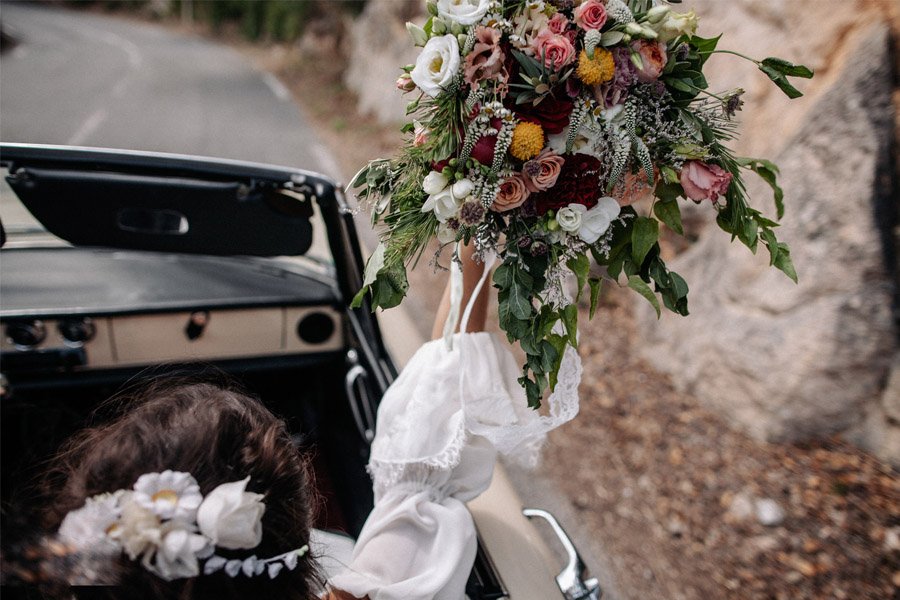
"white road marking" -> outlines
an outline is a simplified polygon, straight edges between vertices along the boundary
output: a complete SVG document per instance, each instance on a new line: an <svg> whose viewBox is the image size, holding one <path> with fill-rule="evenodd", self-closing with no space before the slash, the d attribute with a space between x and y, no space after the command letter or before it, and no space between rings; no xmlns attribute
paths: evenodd
<svg viewBox="0 0 900 600"><path fill-rule="evenodd" d="M103 41L120 49L127 55L129 64L132 69L139 69L143 62L143 57L137 45L130 41L116 34L109 32L95 29L97 37Z"/></svg>
<svg viewBox="0 0 900 600"><path fill-rule="evenodd" d="M67 141L67 145L71 145L76 146L84 144L85 142L108 117L107 111L103 109L98 109L87 118L81 126Z"/></svg>
<svg viewBox="0 0 900 600"><path fill-rule="evenodd" d="M286 102L292 99L289 91L273 74L266 72L262 74L262 79L279 101Z"/></svg>

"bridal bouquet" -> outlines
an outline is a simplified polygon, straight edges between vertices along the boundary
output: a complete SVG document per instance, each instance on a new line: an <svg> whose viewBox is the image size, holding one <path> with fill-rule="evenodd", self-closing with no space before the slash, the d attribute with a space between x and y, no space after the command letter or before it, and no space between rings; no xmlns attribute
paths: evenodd
<svg viewBox="0 0 900 600"><path fill-rule="evenodd" d="M397 157L369 162L350 184L372 207L373 223L385 225L380 244L367 264L364 285L353 302L358 307L370 291L372 308L399 305L407 290L406 269L419 259L434 237L445 247L473 243L478 253L495 253L501 262L492 279L498 291L500 327L528 355L521 378L530 406L538 407L546 388L554 388L565 345L577 346L577 304L586 292L593 317L603 278L627 286L653 304L687 316L688 283L665 265L659 250L660 223L683 236L679 202L707 203L720 228L754 252L763 244L772 265L797 281L788 246L775 237L776 222L748 204L741 175L751 170L773 187L776 218L783 217L783 194L776 181L777 167L767 160L735 156L726 145L735 135L734 113L742 107L741 89L713 94L702 72L705 62L717 49L718 38L699 38L695 12L677 13L667 4L644 0L428 0L429 19L423 27L406 24L414 43L423 48L415 64L404 67L396 86L419 96L408 104L407 142ZM791 98L801 95L787 77L813 77L810 69L774 57L752 62ZM563 292L562 279L573 272L579 292L574 301ZM591 258L602 267L603 277L591 277Z"/></svg>

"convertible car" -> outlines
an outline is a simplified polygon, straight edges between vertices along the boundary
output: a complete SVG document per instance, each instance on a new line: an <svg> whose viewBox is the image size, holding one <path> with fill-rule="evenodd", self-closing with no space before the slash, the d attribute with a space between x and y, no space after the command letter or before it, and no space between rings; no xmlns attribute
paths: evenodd
<svg viewBox="0 0 900 600"><path fill-rule="evenodd" d="M40 463L91 415L99 402L143 377L173 374L198 376L213 371L237 379L287 421L296 444L310 451L325 506L316 527L356 536L372 506L371 484L365 470L379 400L398 372L387 351L377 319L367 306L349 309L350 300L360 287L364 263L351 212L339 187L321 175L296 169L214 159L126 151L5 144L0 145L0 164L6 173L0 196L3 247L0 256L2 348L0 363L2 382L2 501L14 503L19 484L32 478ZM584 581L582 560L556 520L546 511L523 508L501 467L487 493L470 505L479 532L479 550L466 592L471 599L547 600L601 597L596 580ZM529 519L543 520L564 548L567 561L561 573L548 545Z"/></svg>

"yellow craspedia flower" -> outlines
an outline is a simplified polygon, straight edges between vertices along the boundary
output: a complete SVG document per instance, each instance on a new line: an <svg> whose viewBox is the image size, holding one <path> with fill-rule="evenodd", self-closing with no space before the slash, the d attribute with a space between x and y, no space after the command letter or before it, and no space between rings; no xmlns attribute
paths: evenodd
<svg viewBox="0 0 900 600"><path fill-rule="evenodd" d="M611 52L603 48L597 47L594 52L594 57L590 58L585 50L581 51L579 58L576 74L581 81L588 85L592 86L607 82L613 78L615 71L614 60Z"/></svg>
<svg viewBox="0 0 900 600"><path fill-rule="evenodd" d="M540 153L544 145L544 133L540 125L533 123L523 121L518 124L513 131L512 140L509 150L510 154L516 158L523 161L529 160Z"/></svg>

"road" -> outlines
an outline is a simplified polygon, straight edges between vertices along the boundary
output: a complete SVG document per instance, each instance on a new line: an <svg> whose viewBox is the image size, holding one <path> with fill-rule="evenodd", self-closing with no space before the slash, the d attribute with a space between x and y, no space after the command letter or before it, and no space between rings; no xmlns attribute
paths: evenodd
<svg viewBox="0 0 900 600"><path fill-rule="evenodd" d="M254 69L243 56L231 48L193 36L179 34L157 26L81 12L62 10L35 4L3 2L2 10L3 25L21 42L0 58L0 139L9 142L52 143L186 153L303 167L339 178L339 169L293 102L289 92L271 75Z"/></svg>

